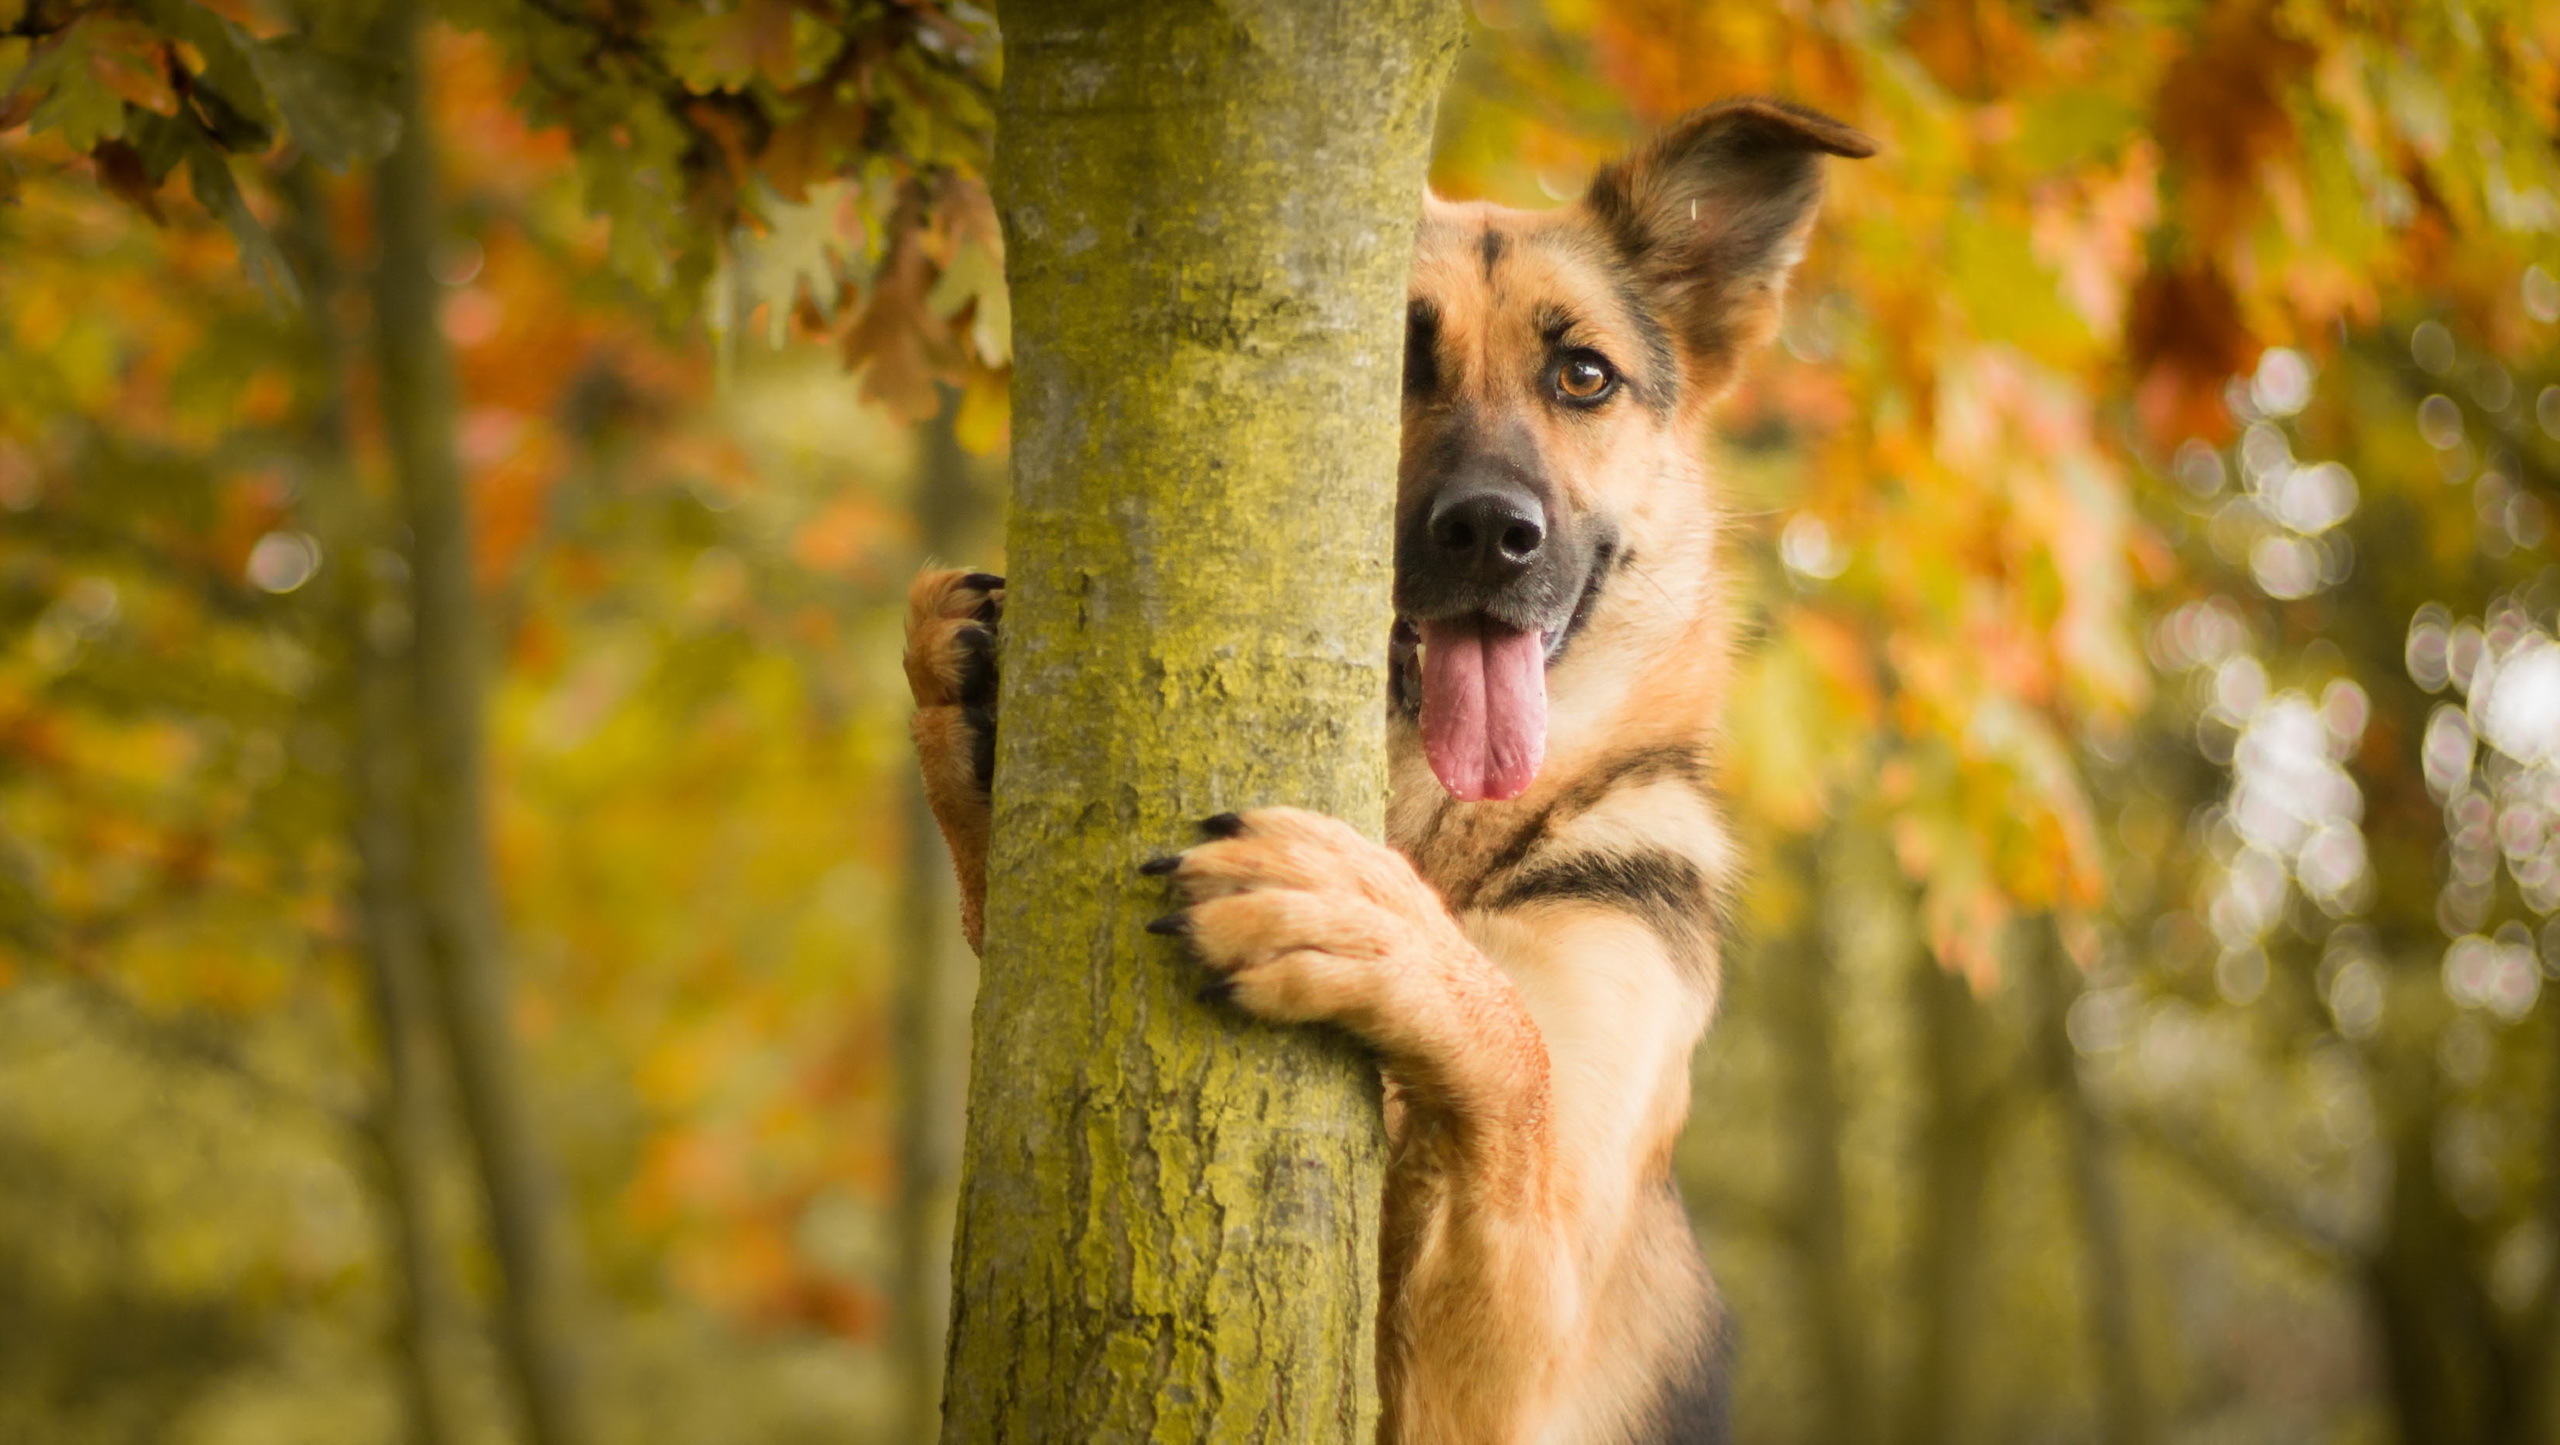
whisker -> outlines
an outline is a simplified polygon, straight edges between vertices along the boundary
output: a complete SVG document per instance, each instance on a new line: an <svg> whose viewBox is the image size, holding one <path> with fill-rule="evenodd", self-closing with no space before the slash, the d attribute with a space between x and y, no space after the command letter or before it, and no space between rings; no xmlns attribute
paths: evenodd
<svg viewBox="0 0 2560 1445"><path fill-rule="evenodd" d="M1676 607L1677 603L1659 581L1652 576L1649 568L1632 562L1626 568L1629 572L1641 577L1648 585L1652 586L1665 604Z"/></svg>

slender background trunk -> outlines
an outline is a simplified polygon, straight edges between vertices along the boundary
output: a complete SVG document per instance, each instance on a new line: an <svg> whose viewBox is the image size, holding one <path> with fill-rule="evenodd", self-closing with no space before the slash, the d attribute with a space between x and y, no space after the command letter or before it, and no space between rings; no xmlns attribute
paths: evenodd
<svg viewBox="0 0 2560 1445"><path fill-rule="evenodd" d="M343 279L314 165L305 159L287 175L283 188L290 209L279 236L305 285L310 512L325 556L318 582L332 679L330 704L349 765L344 824L357 864L352 903L357 923L356 948L382 1073L364 1123L376 1155L376 1184L395 1294L391 1340L399 1366L410 1442L444 1445L456 1438L446 1344L452 1338L451 1301L430 1189L437 1132L427 1057L433 1032L424 1000L419 913L409 866L407 692L398 650L406 640L374 625L379 608L400 605L370 573L369 558L382 544L385 529L357 474L346 412L345 378L354 359L333 307Z"/></svg>
<svg viewBox="0 0 2560 1445"><path fill-rule="evenodd" d="M503 1278L497 1330L533 1445L581 1445L593 1438L573 1362L573 1277L547 1171L518 1081L500 924L486 834L480 671L483 661L475 610L468 521L453 440L454 390L430 258L441 236L435 159L423 94L420 7L412 0L391 0L382 18L381 44L402 121L401 139L376 174L376 228L380 249L373 289L381 406L410 540L413 622L411 723L416 736L415 860L433 996L483 1189L487 1227Z"/></svg>
<svg viewBox="0 0 2560 1445"><path fill-rule="evenodd" d="M2068 1028L2069 1011L2080 990L2078 977L2049 921L2039 921L2027 946L2023 981L2032 999L2032 1022L2059 1117L2070 1196L2079 1229L2090 1344L2099 1388L2100 1445L2149 1445L2155 1436L2140 1366L2123 1220L2108 1131L2085 1092Z"/></svg>
<svg viewBox="0 0 2560 1445"><path fill-rule="evenodd" d="M896 1338L906 1388L904 1440L930 1443L939 1427L944 1354L949 1324L952 1244L968 1073L969 1013L976 986L977 964L959 929L958 891L950 860L925 797L921 776L910 766L905 773L906 854L894 1025L897 1042L899 1192L897 1214ZM989 512L970 461L953 434L960 395L947 391L941 414L922 431L911 510L926 565L988 565Z"/></svg>
<svg viewBox="0 0 2560 1445"><path fill-rule="evenodd" d="M1983 1264L1981 1225L1996 1125L1997 1100L1990 1092L1984 1053L1991 1042L1991 1020L1966 979L1923 951L1912 962L1911 999L1918 1050L1923 1113L1918 1136L1919 1215L1911 1266L1910 1298L1914 1303L1914 1343L1899 1431L1900 1445L1948 1445L1965 1439L1967 1362L1979 1343L1973 1330Z"/></svg>
<svg viewBox="0 0 2560 1445"><path fill-rule="evenodd" d="M1803 1314L1824 1388L1813 1401L1801 1438L1823 1445L1864 1445L1874 1433L1866 1326L1876 1309L1852 1271L1842 1154L1848 1113L1839 1087L1836 1032L1835 967L1822 924L1826 900L1820 882L1821 842L1794 844L1779 871L1814 884L1794 925L1762 946L1758 960L1771 1016L1782 1038L1778 1053L1784 1081L1778 1094L1787 1112L1789 1199L1787 1239Z"/></svg>
<svg viewBox="0 0 2560 1445"><path fill-rule="evenodd" d="M1135 864L1193 839L1192 822L1219 810L1285 802L1331 812L1375 834L1383 821L1384 675L1405 287L1436 97L1458 45L1458 16L1447 0L1278 0L1130 5L1114 0L1017 0L1007 5L997 171L1015 319L1014 468L987 954L977 1011L945 1430L955 1441L1366 1441L1374 1431L1373 1344L1383 1143L1374 1070L1346 1040L1322 1030L1267 1030L1191 998L1200 978L1174 945L1141 932L1167 900Z"/></svg>

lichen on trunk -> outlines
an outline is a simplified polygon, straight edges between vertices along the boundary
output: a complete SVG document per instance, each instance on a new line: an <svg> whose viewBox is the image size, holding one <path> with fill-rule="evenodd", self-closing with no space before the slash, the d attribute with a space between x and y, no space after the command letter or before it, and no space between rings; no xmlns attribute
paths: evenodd
<svg viewBox="0 0 2560 1445"><path fill-rule="evenodd" d="M1021 0L1007 5L996 180L1015 316L1014 461L987 953L977 1011L945 1439L1351 1441L1374 1433L1373 1336L1382 1145L1373 1068L1340 1036L1264 1028L1192 999L1199 980L1173 946L1141 931L1166 900L1135 864L1183 843L1204 814L1277 802L1322 809L1376 834L1384 807L1384 677L1404 290L1435 102L1460 33L1447 0L1126 4Z"/></svg>

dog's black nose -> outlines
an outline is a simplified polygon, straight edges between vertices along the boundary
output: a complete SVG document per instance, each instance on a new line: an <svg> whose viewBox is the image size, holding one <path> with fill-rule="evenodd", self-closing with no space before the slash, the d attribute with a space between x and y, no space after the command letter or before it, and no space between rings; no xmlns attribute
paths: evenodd
<svg viewBox="0 0 2560 1445"><path fill-rule="evenodd" d="M1545 507L1527 490L1504 487L1475 487L1447 492L1433 504L1426 529L1432 546L1449 569L1484 583L1501 583L1523 573L1537 560L1546 541Z"/></svg>

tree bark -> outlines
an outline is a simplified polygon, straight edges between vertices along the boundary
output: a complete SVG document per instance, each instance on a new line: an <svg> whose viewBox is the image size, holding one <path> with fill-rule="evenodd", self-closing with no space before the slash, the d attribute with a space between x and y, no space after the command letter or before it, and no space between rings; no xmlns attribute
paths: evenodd
<svg viewBox="0 0 2560 1445"><path fill-rule="evenodd" d="M2519 1328L2520 1385L2525 1395L2520 1403L2524 1439L2546 1445L2560 1445L2560 1258L2547 1263ZM2538 1023L2544 1034L2545 1068L2542 1177L2536 1205L2547 1239L2560 1249L2560 1010L2545 1008Z"/></svg>
<svg viewBox="0 0 2560 1445"><path fill-rule="evenodd" d="M402 122L401 141L377 169L375 217L379 251L373 298L382 413L410 539L412 714L418 761L413 807L416 869L432 993L483 1192L487 1227L503 1278L497 1333L533 1445L583 1445L593 1437L573 1360L573 1279L550 1179L518 1079L497 903L486 838L479 640L466 509L453 441L454 389L430 257L442 234L433 148L424 96L417 0L391 0L383 13L381 44Z"/></svg>
<svg viewBox="0 0 2560 1445"><path fill-rule="evenodd" d="M1008 4L996 174L1015 315L1013 488L986 954L975 1031L945 1432L957 1441L1352 1441L1374 1433L1373 1349L1382 1146L1374 1069L1345 1039L1319 1030L1267 1030L1191 998L1199 979L1174 945L1141 932L1167 900L1134 866L1189 841L1204 814L1281 802L1328 811L1376 835L1384 806L1385 664L1405 286L1436 96L1457 47L1457 16L1446 0L1207 0L1136 6L1105 0L1021 0Z"/></svg>
<svg viewBox="0 0 2560 1445"><path fill-rule="evenodd" d="M2026 970L2050 1088L2060 1117L2070 1193L2079 1228L2090 1341L2099 1389L2101 1445L2149 1445L2155 1434L2141 1376L2120 1198L2115 1185L2108 1131L2086 1094L2066 1023L2078 991L2076 977L2049 920L2035 923Z"/></svg>
<svg viewBox="0 0 2560 1445"><path fill-rule="evenodd" d="M900 952L896 971L894 1033L897 1040L899 1192L896 1223L900 1245L895 1300L897 1346L906 1387L904 1440L930 1443L939 1427L944 1355L950 1312L952 1244L968 1074L969 1013L976 987L977 963L958 927L958 887L917 770L907 767L902 811L906 832ZM985 564L979 549L993 530L971 466L953 431L960 395L946 391L942 413L923 431L911 507L924 564Z"/></svg>
<svg viewBox="0 0 2560 1445"><path fill-rule="evenodd" d="M427 1077L432 1031L423 997L421 925L410 870L406 688L392 638L378 637L372 619L388 599L367 566L385 530L357 475L346 413L346 376L353 358L332 306L343 279L313 164L304 159L285 178L288 212L280 239L304 282L307 354L305 385L312 472L310 510L325 558L319 580L330 662L332 713L349 762L344 826L357 865L351 901L366 1001L383 1072L366 1114L395 1297L392 1336L413 1445L444 1445L456 1437L445 1346L451 1338L451 1303L429 1182L434 1168L435 1102Z"/></svg>
<svg viewBox="0 0 2560 1445"><path fill-rule="evenodd" d="M1822 931L1821 857L1818 843L1793 845L1779 872L1806 882L1809 903L1792 927L1770 939L1759 952L1759 969L1780 1036L1781 1102L1787 1113L1791 1205L1786 1234L1820 1386L1801 1439L1857 1445L1873 1439L1874 1421L1864 1323L1873 1310L1852 1271L1842 1162L1846 1112L1838 1081L1833 1004L1835 970Z"/></svg>
<svg viewBox="0 0 2560 1445"><path fill-rule="evenodd" d="M1988 1042L1988 1018L1965 978L1924 952L1914 960L1911 999L1919 1053L1924 1116L1920 1127L1919 1222L1910 1268L1915 1340L1901 1417L1901 1445L1949 1445L1965 1439L1966 1364L1974 1343L1983 1205L1993 1147L1995 1101L1987 1092L1981 1055Z"/></svg>
<svg viewBox="0 0 2560 1445"><path fill-rule="evenodd" d="M2522 1411L2527 1399L2522 1376L2541 1363L2518 1354L2477 1262L2485 1255L2477 1229L2446 1191L2435 1154L2453 1099L2428 1050L2394 1050L2376 1091L2393 1160L2381 1232L2363 1266L2362 1282L2400 1439L2409 1445L2494 1445L2534 1440Z"/></svg>

